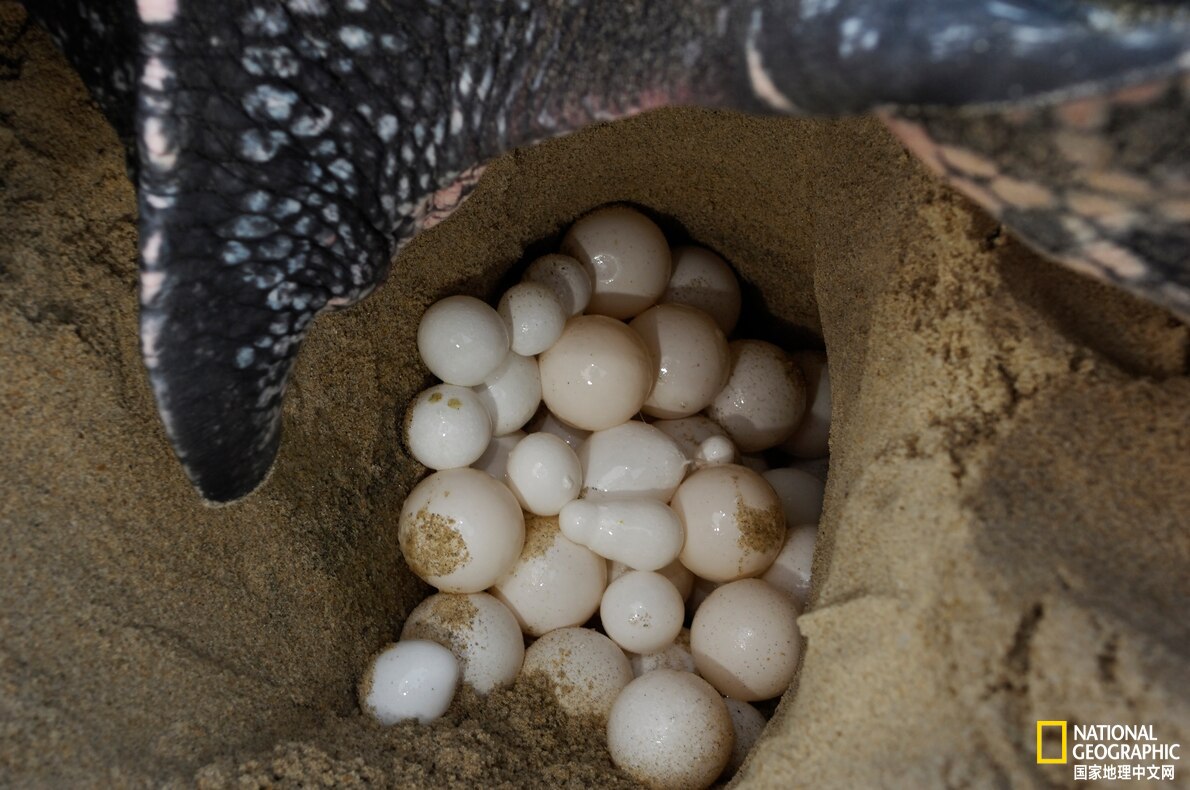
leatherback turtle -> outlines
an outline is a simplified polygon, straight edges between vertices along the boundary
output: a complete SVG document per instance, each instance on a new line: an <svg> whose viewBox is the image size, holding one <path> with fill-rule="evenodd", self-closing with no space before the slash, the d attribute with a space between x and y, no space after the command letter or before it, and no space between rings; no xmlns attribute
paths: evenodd
<svg viewBox="0 0 1190 790"><path fill-rule="evenodd" d="M244 496L265 480L280 443L280 401L298 348L318 312L358 302L383 280L403 243L458 204L475 180L476 166L508 149L583 126L668 104L697 104L766 113L827 114L878 112L914 152L1043 253L1190 316L1190 113L1190 13L1180 3L1097 0L775 0L652 2L527 0L29 0L29 9L71 59L124 141L139 190L141 343L160 414L181 464L205 500L222 503Z"/></svg>

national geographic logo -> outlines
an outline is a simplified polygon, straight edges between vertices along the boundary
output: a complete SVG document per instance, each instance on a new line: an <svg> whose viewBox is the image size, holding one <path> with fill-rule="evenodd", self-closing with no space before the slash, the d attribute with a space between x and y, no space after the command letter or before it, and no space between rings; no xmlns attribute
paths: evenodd
<svg viewBox="0 0 1190 790"><path fill-rule="evenodd" d="M1037 720L1036 725L1036 758L1038 764L1067 764L1067 721L1047 721ZM1059 741L1056 731L1060 731L1060 749L1056 749L1051 744L1051 752L1049 757L1045 756L1044 746L1047 740L1052 744Z"/></svg>
<svg viewBox="0 0 1190 790"><path fill-rule="evenodd" d="M1177 763L1180 759L1180 744L1167 742L1157 737L1152 724L1075 724L1069 727L1070 748L1068 750L1068 721L1036 720L1036 762L1040 765L1060 765L1073 764L1073 780L1078 781L1146 780L1175 781Z"/></svg>

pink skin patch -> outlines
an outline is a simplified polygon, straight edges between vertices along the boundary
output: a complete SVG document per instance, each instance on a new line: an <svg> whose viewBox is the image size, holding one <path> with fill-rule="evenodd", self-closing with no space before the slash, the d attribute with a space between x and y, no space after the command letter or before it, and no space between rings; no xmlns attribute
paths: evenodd
<svg viewBox="0 0 1190 790"><path fill-rule="evenodd" d="M138 14L142 22L149 24L160 24L172 22L178 13L178 0L138 0L137 4Z"/></svg>
<svg viewBox="0 0 1190 790"><path fill-rule="evenodd" d="M477 165L460 174L452 183L438 190L423 200L414 208L413 217L418 231L428 230L444 221L464 202L483 174L487 165Z"/></svg>

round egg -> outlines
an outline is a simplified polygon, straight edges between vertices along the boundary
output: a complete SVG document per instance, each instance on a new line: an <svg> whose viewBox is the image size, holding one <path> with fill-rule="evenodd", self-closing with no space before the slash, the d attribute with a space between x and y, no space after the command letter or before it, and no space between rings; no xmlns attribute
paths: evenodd
<svg viewBox="0 0 1190 790"><path fill-rule="evenodd" d="M772 487L780 500L787 525L806 524L817 524L822 514L825 484L808 471L788 467L763 471L762 476Z"/></svg>
<svg viewBox="0 0 1190 790"><path fill-rule="evenodd" d="M583 497L594 500L608 498L649 498L668 503L685 475L688 461L676 443L657 428L639 421L630 421L607 429L593 432L579 449L578 455L583 471Z"/></svg>
<svg viewBox="0 0 1190 790"><path fill-rule="evenodd" d="M609 428L629 420L638 413L649 394L653 379L652 366L648 351L640 337L622 322L600 315L586 315L569 319L561 336L539 359L543 399L549 411L570 425L591 431Z"/></svg>
<svg viewBox="0 0 1190 790"><path fill-rule="evenodd" d="M533 261L527 269L523 277L523 281L540 283L553 290L567 317L572 317L581 313L585 310L591 298L593 288L590 276L582 264L570 256L559 254L547 254Z"/></svg>
<svg viewBox="0 0 1190 790"><path fill-rule="evenodd" d="M714 465L735 463L740 460L738 452L730 439L725 436L711 436L701 443L691 460L694 467L699 468Z"/></svg>
<svg viewBox="0 0 1190 790"><path fill-rule="evenodd" d="M578 497L582 482L582 470L578 456L561 438L548 433L535 433L526 436L509 454L506 472L507 484L525 510L540 516L556 516L564 505Z"/></svg>
<svg viewBox="0 0 1190 790"><path fill-rule="evenodd" d="M704 443L709 439L716 438L729 439L725 430L711 419L703 415L695 415L688 417L671 420L656 420L651 425L673 439L689 460L694 461L698 456Z"/></svg>
<svg viewBox="0 0 1190 790"><path fill-rule="evenodd" d="M467 388L446 384L441 384L429 388L418 395L407 411L404 424L406 445L416 460L431 469L440 470L468 466L482 456L492 437L491 419L487 409L475 392Z"/></svg>
<svg viewBox="0 0 1190 790"><path fill-rule="evenodd" d="M736 773L743 764L745 759L759 739L767 723L760 711L747 702L735 699L725 698L725 703L732 721L734 737L734 745L726 770L728 775Z"/></svg>
<svg viewBox="0 0 1190 790"><path fill-rule="evenodd" d="M591 432L570 425L560 419L546 409L540 409L537 416L527 425L527 431L550 433L559 437L577 452Z"/></svg>
<svg viewBox="0 0 1190 790"><path fill-rule="evenodd" d="M644 414L665 419L675 419L690 416L707 407L727 383L732 361L724 334L708 314L700 310L681 304L663 304L652 307L633 319L630 325L640 336L650 352L655 378L651 392L643 407Z"/></svg>
<svg viewBox="0 0 1190 790"><path fill-rule="evenodd" d="M690 647L689 629L682 628L673 642L658 651L646 654L629 654L629 660L635 677L639 677L648 672L658 669L669 669L694 673L696 671Z"/></svg>
<svg viewBox="0 0 1190 790"><path fill-rule="evenodd" d="M441 717L447 710L456 691L460 675L458 662L450 650L432 641L412 640L388 645L373 657L359 688L359 701L363 711L384 725L391 725L401 721L414 719L423 724Z"/></svg>
<svg viewBox="0 0 1190 790"><path fill-rule="evenodd" d="M779 552L784 541L785 523L779 500L772 488L760 475L742 466L725 464L706 467L693 473L679 487L671 502L671 507L683 524L686 538L680 556L681 563L697 576L716 582L726 582L760 574L769 567Z"/></svg>
<svg viewBox="0 0 1190 790"><path fill-rule="evenodd" d="M679 517L669 506L652 499L608 499L596 501L578 499L565 504L558 517L562 532L571 540L589 548L602 557L623 562L639 570L657 570L666 566L676 559L683 547L684 531Z"/></svg>
<svg viewBox="0 0 1190 790"><path fill-rule="evenodd" d="M553 629L584 624L597 610L606 585L606 562L586 548L567 539L559 530L556 518L529 516L526 520L526 540L520 556L512 567L491 589L491 593L511 611L526 634L539 637Z"/></svg>
<svg viewBox="0 0 1190 790"><path fill-rule="evenodd" d="M804 524L790 528L781 551L773 563L760 578L780 590L790 595L800 610L804 607L810 593L811 575L817 532L817 526Z"/></svg>
<svg viewBox="0 0 1190 790"><path fill-rule="evenodd" d="M698 672L722 694L745 701L769 699L782 694L790 684L796 670L800 646L796 607L790 597L760 579L745 579L722 585L710 594L695 613L691 628L691 647Z"/></svg>
<svg viewBox="0 0 1190 790"><path fill-rule="evenodd" d="M401 641L428 640L447 647L459 662L462 681L470 685L478 692L485 695L496 689L511 686L519 673L525 655L522 633L516 618L508 608L487 593L459 594L438 593L427 598L410 613L401 631Z"/></svg>
<svg viewBox="0 0 1190 790"><path fill-rule="evenodd" d="M826 356L823 352L806 351L792 354L792 358L802 373L806 383L808 405L800 423L782 445L782 449L797 458L813 459L826 456L829 451L829 433L831 413L831 388Z"/></svg>
<svg viewBox="0 0 1190 790"><path fill-rule="evenodd" d="M686 790L709 787L722 772L731 756L733 741L732 722L724 701L711 685L694 674L666 669L658 669L633 680L622 692L611 710L607 727L608 750L615 765L647 787Z"/></svg>
<svg viewBox="0 0 1190 790"><path fill-rule="evenodd" d="M521 282L508 289L502 296L498 305L497 312L504 321L509 334L512 352L526 356L536 355L547 349L558 339L568 317L554 292L545 284L533 282Z"/></svg>
<svg viewBox="0 0 1190 790"><path fill-rule="evenodd" d="M670 580L684 600L690 596L694 582L694 575L676 559L656 571ZM608 583L634 568L617 560L608 560Z"/></svg>
<svg viewBox="0 0 1190 790"><path fill-rule="evenodd" d="M561 252L579 261L585 267L594 288L586 312L618 319L629 319L656 303L667 287L671 272L671 258L669 246L660 228L640 212L625 206L610 206L593 211L577 221L566 234L561 245Z"/></svg>
<svg viewBox="0 0 1190 790"><path fill-rule="evenodd" d="M510 338L504 321L492 307L473 297L457 295L445 298L431 306L423 315L418 330L417 343L420 356L432 374L446 383L467 387L478 385L500 365L510 348Z"/></svg>
<svg viewBox="0 0 1190 790"><path fill-rule="evenodd" d="M707 409L707 414L724 428L741 452L750 453L775 447L787 439L801 420L806 404L805 383L799 370L786 353L773 344L757 340L738 340L729 344L732 360L731 374L727 384Z"/></svg>
<svg viewBox="0 0 1190 790"><path fill-rule="evenodd" d="M522 428L535 414L541 402L541 384L537 360L510 351L497 369L473 389L488 411L491 420L493 436L502 436Z"/></svg>
<svg viewBox="0 0 1190 790"><path fill-rule="evenodd" d="M684 603L679 592L667 578L658 573L643 571L630 571L609 584L603 595L600 607L600 621L606 634L624 650L636 653L651 653L662 649L673 642L681 629L684 617Z"/></svg>
<svg viewBox="0 0 1190 790"><path fill-rule="evenodd" d="M741 293L738 280L728 264L714 252L698 246L681 246L673 250L673 272L661 302L683 304L702 310L712 317L725 335L730 335L738 320L741 308Z"/></svg>
<svg viewBox="0 0 1190 790"><path fill-rule="evenodd" d="M504 481L508 456L513 448L526 434L522 431L515 431L502 436L494 437L481 457L472 464L472 468L484 471L498 481Z"/></svg>
<svg viewBox="0 0 1190 790"><path fill-rule="evenodd" d="M544 635L527 648L522 673L524 677L542 676L551 689L558 704L567 714L577 717L592 717L605 723L614 702L633 677L629 661L620 648L609 638L591 629L573 627L554 630Z"/></svg>
<svg viewBox="0 0 1190 790"><path fill-rule="evenodd" d="M513 567L521 553L525 535L523 514L517 500L507 487L479 469L463 468L435 472L415 486L404 502L398 523L398 541L406 562L413 573L442 592L463 593L480 592L491 586Z"/></svg>

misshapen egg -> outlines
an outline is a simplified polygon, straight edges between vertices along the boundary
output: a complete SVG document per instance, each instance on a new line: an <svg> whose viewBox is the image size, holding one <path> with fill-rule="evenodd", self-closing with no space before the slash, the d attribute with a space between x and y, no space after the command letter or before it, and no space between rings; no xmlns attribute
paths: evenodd
<svg viewBox="0 0 1190 790"><path fill-rule="evenodd" d="M593 288L590 276L581 263L569 256L560 254L547 254L533 261L527 269L523 277L524 281L540 283L550 288L558 299L567 317L572 317L581 313L585 310L591 298Z"/></svg>
<svg viewBox="0 0 1190 790"><path fill-rule="evenodd" d="M562 532L571 540L587 547L602 557L623 562L638 570L659 570L676 559L683 546L684 534L680 519L672 509L660 502L652 499L622 500L611 499L596 501L577 499L563 506L558 518Z"/></svg>
<svg viewBox="0 0 1190 790"><path fill-rule="evenodd" d="M536 355L550 347L559 337L568 316L554 292L544 284L532 282L521 282L508 289L502 296L498 305L497 312L504 321L509 334L511 351L526 356Z"/></svg>
<svg viewBox="0 0 1190 790"><path fill-rule="evenodd" d="M480 384L473 388L480 400L488 410L491 419L493 436L502 436L520 429L533 417L541 402L541 384L537 360L510 351L500 365Z"/></svg>
<svg viewBox="0 0 1190 790"><path fill-rule="evenodd" d="M439 593L428 597L410 613L401 632L401 642L418 639L433 641L448 648L459 662L462 680L482 695L511 685L519 673L524 657L523 637L516 618L504 605L487 593L478 593L462 595Z"/></svg>
<svg viewBox="0 0 1190 790"><path fill-rule="evenodd" d="M479 459L487 448L492 436L491 418L487 410L473 390L453 385L441 384L429 388L418 395L408 410L404 423L406 444L414 458L430 469L439 470L467 466Z"/></svg>
<svg viewBox="0 0 1190 790"><path fill-rule="evenodd" d="M423 640L412 640L387 646L373 657L359 687L359 699L362 710L386 726L413 718L423 724L438 718L446 712L457 688L460 675L458 662L450 650L434 642Z"/></svg>
<svg viewBox="0 0 1190 790"><path fill-rule="evenodd" d="M614 702L628 683L632 681L632 671L628 660L621 649L609 638L593 630L575 627L551 631L530 645L526 652L522 673L525 677L544 676L559 706L571 716L589 716L605 722Z"/></svg>
<svg viewBox="0 0 1190 790"><path fill-rule="evenodd" d="M681 304L661 304L647 310L631 321L630 327L640 335L650 352L655 374L652 390L643 407L644 414L665 419L675 419L690 416L707 407L727 383L731 365L731 359L726 339L712 317L700 310Z"/></svg>
<svg viewBox="0 0 1190 790"><path fill-rule="evenodd" d="M707 415L724 428L742 453L751 453L775 447L787 439L801 420L806 404L805 382L800 371L784 351L773 344L757 340L737 340L730 344L732 363L731 374L727 384L707 409Z"/></svg>
<svg viewBox="0 0 1190 790"><path fill-rule="evenodd" d="M594 500L607 499L648 498L668 503L686 473L687 460L675 442L658 429L639 421L629 421L608 429L593 432L579 449L578 456L583 469L583 497Z"/></svg>
<svg viewBox="0 0 1190 790"><path fill-rule="evenodd" d="M712 316L725 335L730 335L738 320L741 308L741 291L735 274L722 258L710 250L695 246L681 246L673 250L673 274L661 301L665 303L685 304L703 311Z"/></svg>
<svg viewBox="0 0 1190 790"><path fill-rule="evenodd" d="M460 295L448 297L432 305L424 314L419 325L417 341L420 356L432 374L446 383L468 387L479 384L500 365L510 348L510 339L504 322L494 309L480 300L473 297Z"/></svg>
<svg viewBox="0 0 1190 790"><path fill-rule="evenodd" d="M586 312L618 319L631 318L656 303L666 289L671 275L671 258L669 246L661 230L649 219L639 212L624 206L612 206L593 211L580 219L569 229L561 244L561 252L579 261L591 277L594 290Z"/></svg>

